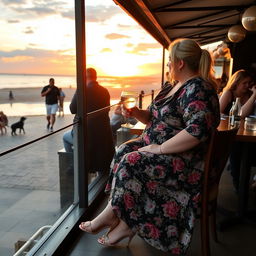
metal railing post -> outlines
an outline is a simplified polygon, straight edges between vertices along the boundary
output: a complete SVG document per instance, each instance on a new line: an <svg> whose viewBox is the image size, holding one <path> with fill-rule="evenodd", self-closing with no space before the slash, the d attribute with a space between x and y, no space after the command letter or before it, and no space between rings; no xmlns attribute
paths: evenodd
<svg viewBox="0 0 256 256"><path fill-rule="evenodd" d="M142 90L139 95L139 108L142 109L143 104L143 100L144 94L145 94L143 90Z"/></svg>

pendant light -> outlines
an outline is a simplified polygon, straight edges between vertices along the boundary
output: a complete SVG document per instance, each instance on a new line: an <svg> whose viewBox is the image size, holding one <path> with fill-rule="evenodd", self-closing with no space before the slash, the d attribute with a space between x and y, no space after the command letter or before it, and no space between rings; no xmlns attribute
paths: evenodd
<svg viewBox="0 0 256 256"><path fill-rule="evenodd" d="M242 24L245 29L249 31L256 31L256 6L252 6L248 8L244 13L242 17Z"/></svg>
<svg viewBox="0 0 256 256"><path fill-rule="evenodd" d="M246 30L244 29L242 25L235 25L231 27L228 31L228 39L232 42L236 43L241 41L245 38L246 34Z"/></svg>

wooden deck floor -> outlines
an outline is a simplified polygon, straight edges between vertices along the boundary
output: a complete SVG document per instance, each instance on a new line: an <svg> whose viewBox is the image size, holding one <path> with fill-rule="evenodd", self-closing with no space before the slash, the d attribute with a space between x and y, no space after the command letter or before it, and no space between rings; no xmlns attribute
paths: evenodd
<svg viewBox="0 0 256 256"><path fill-rule="evenodd" d="M77 237L75 244L71 245L69 250L66 255L69 256L157 256L170 255L170 253L165 253L155 249L142 240L140 237L136 236L132 241L128 249L126 246L125 241L121 242L115 247L104 247L97 243L97 237L104 233L103 232L97 235L91 235L82 232L79 237ZM242 223L226 230L222 232L218 232L219 243L216 243L211 239L211 250L212 256L256 256L256 226L248 223ZM221 183L221 189L219 197L219 205L220 205L228 209L235 209L237 202L237 198L230 180L230 174L225 170ZM200 225L199 220L198 222L197 220L191 245L186 256L201 256ZM250 203L251 208L256 206L255 199L256 197L254 193L250 193L251 198ZM217 217L217 222L224 218L219 213Z"/></svg>

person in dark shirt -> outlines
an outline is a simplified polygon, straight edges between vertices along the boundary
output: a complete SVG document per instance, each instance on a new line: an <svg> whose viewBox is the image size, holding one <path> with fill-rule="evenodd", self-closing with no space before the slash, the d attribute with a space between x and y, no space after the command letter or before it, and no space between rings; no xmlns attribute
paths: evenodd
<svg viewBox="0 0 256 256"><path fill-rule="evenodd" d="M59 89L54 85L55 83L54 79L50 77L49 81L49 85L47 85L42 89L41 94L42 97L45 97L46 109L47 114L46 117L48 123L47 124L47 129L51 131L53 131L53 127L55 122L56 113L58 109L58 103L60 95Z"/></svg>
<svg viewBox="0 0 256 256"><path fill-rule="evenodd" d="M110 123L109 114L109 108L106 107L110 106L110 95L107 89L101 86L97 81L97 74L95 69L91 68L86 68L87 94L87 128L86 130L87 134L88 152L89 165L89 169L91 173L96 173L104 171L109 171L111 161L113 157L114 153L114 145ZM63 138L64 147L67 152L72 152L73 142L73 130L64 133ZM70 105L70 110L72 114L77 114L77 92L75 92ZM103 111L99 109L105 108ZM75 115L75 121L77 118Z"/></svg>

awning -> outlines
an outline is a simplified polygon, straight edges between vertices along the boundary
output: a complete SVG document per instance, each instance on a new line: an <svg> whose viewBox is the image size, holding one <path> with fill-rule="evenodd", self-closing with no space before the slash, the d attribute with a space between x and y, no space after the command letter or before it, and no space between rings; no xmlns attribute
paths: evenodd
<svg viewBox="0 0 256 256"><path fill-rule="evenodd" d="M240 22L243 12L255 2L254 0L219 0L215 1L211 0L114 0L114 2L120 6L154 37L160 44L167 48L170 42L178 38L185 38L183 37L194 39L199 43L203 45L227 39L227 32L232 25L240 24Z"/></svg>

